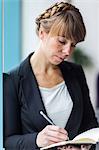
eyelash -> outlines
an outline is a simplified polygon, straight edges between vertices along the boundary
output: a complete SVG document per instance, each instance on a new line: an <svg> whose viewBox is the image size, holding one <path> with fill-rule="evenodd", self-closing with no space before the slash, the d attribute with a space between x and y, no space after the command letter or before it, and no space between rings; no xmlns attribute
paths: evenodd
<svg viewBox="0 0 99 150"><path fill-rule="evenodd" d="M61 41L59 40L60 43L64 45L67 43L63 41Z"/></svg>
<svg viewBox="0 0 99 150"><path fill-rule="evenodd" d="M66 43L67 42L59 41L61 44L65 45ZM77 45L71 44L71 47L75 48L76 46Z"/></svg>

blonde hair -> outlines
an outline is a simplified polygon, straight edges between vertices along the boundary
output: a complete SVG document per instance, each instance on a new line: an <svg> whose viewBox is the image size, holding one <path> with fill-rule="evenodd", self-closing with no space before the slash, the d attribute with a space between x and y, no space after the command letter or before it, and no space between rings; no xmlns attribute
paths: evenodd
<svg viewBox="0 0 99 150"><path fill-rule="evenodd" d="M81 13L80 14L79 9L72 5L68 3L63 2L57 3L56 3L52 6L49 8L38 17L36 18L37 30L36 28L37 36L41 25L44 28L45 32L50 34L50 36L63 36L76 42L77 43L83 41L84 41L85 36L86 34L86 30Z"/></svg>

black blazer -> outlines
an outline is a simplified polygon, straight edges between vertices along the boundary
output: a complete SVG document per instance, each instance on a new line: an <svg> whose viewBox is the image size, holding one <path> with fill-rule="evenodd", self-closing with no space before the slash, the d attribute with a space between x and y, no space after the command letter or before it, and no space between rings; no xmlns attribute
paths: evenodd
<svg viewBox="0 0 99 150"><path fill-rule="evenodd" d="M4 74L4 144L6 148L6 149L17 150L34 150L39 149L36 144L36 137L38 133L39 132L45 127L49 124L39 113L41 109L45 114L47 114L44 106L38 85L37 81L31 67L30 62L30 56L33 54L30 54L29 57L24 60L18 68L6 74ZM73 102L73 108L71 114L67 123L65 127L69 134L69 138L72 139L78 134L88 129L95 127L99 126L98 125L91 102L90 101L89 92L84 74L83 70L82 70L81 66L68 62L63 61L59 66L71 97Z"/></svg>

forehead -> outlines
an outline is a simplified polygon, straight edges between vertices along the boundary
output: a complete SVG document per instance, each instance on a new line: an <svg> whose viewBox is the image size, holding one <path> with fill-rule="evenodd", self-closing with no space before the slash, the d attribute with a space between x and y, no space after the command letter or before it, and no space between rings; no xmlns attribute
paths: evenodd
<svg viewBox="0 0 99 150"><path fill-rule="evenodd" d="M61 27L60 29L59 27L57 31L57 26L55 31L54 29L53 31L50 35L50 36L59 38L63 40L70 41L74 43L77 43L77 41L73 35L72 36L72 32L67 29L65 28L67 27L63 28Z"/></svg>

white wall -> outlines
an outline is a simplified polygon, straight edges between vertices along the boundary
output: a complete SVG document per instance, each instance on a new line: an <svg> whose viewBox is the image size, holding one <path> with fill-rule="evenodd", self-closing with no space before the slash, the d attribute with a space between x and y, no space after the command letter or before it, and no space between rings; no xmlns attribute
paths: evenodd
<svg viewBox="0 0 99 150"><path fill-rule="evenodd" d="M35 32L35 18L48 7L52 4L58 1L61 1L59 0L22 0L22 59L26 57L28 53L29 54L31 51L35 51L37 49L38 45L38 40L37 36Z"/></svg>
<svg viewBox="0 0 99 150"><path fill-rule="evenodd" d="M72 0L75 5L79 8L83 16L86 26L87 30L87 34L85 42L80 45L82 46L84 51L92 58L93 64L94 66L90 69L85 69L85 73L87 78L87 81L89 86L91 99L94 107L96 106L96 87L97 75L99 71L99 43L98 45L99 37L99 1L97 0Z"/></svg>
<svg viewBox="0 0 99 150"><path fill-rule="evenodd" d="M83 47L85 47L85 51L92 57L93 61L94 62L96 67L99 69L99 60L97 56L98 53L99 55L99 46L98 42L99 38L99 33L98 35L99 31L99 1L97 0L71 0L73 1L73 5L74 3L80 10L82 14L86 25L87 31L86 41L83 43L82 44Z"/></svg>
<svg viewBox="0 0 99 150"><path fill-rule="evenodd" d="M90 90L91 99L94 106L95 108L96 102L96 80L97 74L99 71L99 47L98 43L99 37L99 1L97 0L72 0L73 4L75 4L80 10L84 18L85 23L87 28L87 34L86 41L81 44L80 45L87 54L92 58L94 66L93 68L86 70L85 71L87 78L87 80ZM22 59L24 59L31 51L35 51L38 47L39 42L35 32L35 18L44 10L52 4L58 0L27 0L22 0Z"/></svg>
<svg viewBox="0 0 99 150"><path fill-rule="evenodd" d="M51 5L55 3L56 2L62 1L60 0L22 0L22 59L24 59L31 51L35 51L38 47L39 42L37 41L39 41L37 36L35 32L35 18L42 12ZM65 1L69 1L67 0L62 0Z"/></svg>

